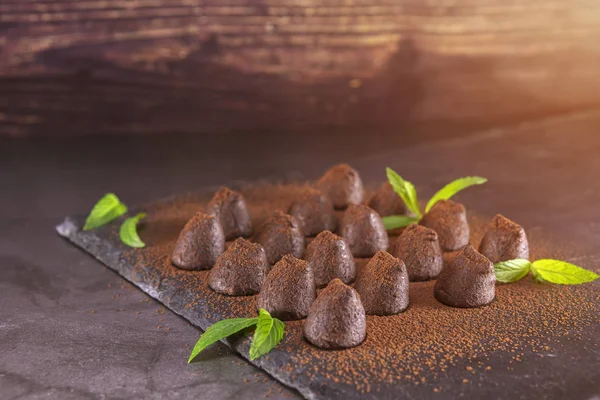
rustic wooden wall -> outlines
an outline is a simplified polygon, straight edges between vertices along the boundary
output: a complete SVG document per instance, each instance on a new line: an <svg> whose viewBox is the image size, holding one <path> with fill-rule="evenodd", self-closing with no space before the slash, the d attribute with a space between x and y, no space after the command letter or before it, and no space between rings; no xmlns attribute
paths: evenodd
<svg viewBox="0 0 600 400"><path fill-rule="evenodd" d="M350 126L372 125L385 129L410 120L508 119L594 107L600 105L600 0L141 0L0 0L0 133L16 135L42 133L221 131L232 129L290 129L323 126Z"/></svg>

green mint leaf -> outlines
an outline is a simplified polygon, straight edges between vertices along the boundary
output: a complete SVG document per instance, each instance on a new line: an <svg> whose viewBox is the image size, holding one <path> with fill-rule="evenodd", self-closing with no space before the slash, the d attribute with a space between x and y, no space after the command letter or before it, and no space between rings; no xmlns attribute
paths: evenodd
<svg viewBox="0 0 600 400"><path fill-rule="evenodd" d="M271 350L282 340L284 333L285 326L283 322L275 318L272 318L268 311L261 308L259 314L257 325L252 342L249 354L251 360L257 359Z"/></svg>
<svg viewBox="0 0 600 400"><path fill-rule="evenodd" d="M139 238L137 231L137 225L140 220L146 217L147 213L140 213L135 216L129 218L124 221L120 228L120 238L122 242L131 247L137 248L141 248L145 247L145 243Z"/></svg>
<svg viewBox="0 0 600 400"><path fill-rule="evenodd" d="M531 261L524 259L516 259L497 263L494 266L496 278L498 281L506 283L516 282L526 276L530 270L531 266Z"/></svg>
<svg viewBox="0 0 600 400"><path fill-rule="evenodd" d="M535 276L538 281L545 281L558 284L563 284L567 285L587 283L595 280L599 278L599 276L593 272L582 268L570 263L562 261L550 259L543 259L532 262L532 270Z"/></svg>
<svg viewBox="0 0 600 400"><path fill-rule="evenodd" d="M457 179L452 182L446 185L435 194L428 202L426 207L425 212L427 212L440 200L445 200L450 198L460 191L474 185L479 185L488 182L486 178L475 176L470 177L466 177Z"/></svg>
<svg viewBox="0 0 600 400"><path fill-rule="evenodd" d="M406 227L413 223L415 223L420 220L416 217L404 215L394 215L390 216L382 217L383 222L386 230L390 230L398 228Z"/></svg>
<svg viewBox="0 0 600 400"><path fill-rule="evenodd" d="M386 168L386 173L388 180L392 186L394 190L401 198L409 210L413 213L420 219L421 217L416 190L414 186L411 182L404 180L403 178L390 168Z"/></svg>
<svg viewBox="0 0 600 400"><path fill-rule="evenodd" d="M203 350L210 345L222 339L232 335L246 328L256 325L258 318L234 318L222 320L210 326L200 337L193 349L187 363L189 363Z"/></svg>
<svg viewBox="0 0 600 400"><path fill-rule="evenodd" d="M127 207L120 201L116 195L112 193L108 193L97 202L88 216L83 229L85 231L97 228L104 225L113 220L119 217L127 212Z"/></svg>

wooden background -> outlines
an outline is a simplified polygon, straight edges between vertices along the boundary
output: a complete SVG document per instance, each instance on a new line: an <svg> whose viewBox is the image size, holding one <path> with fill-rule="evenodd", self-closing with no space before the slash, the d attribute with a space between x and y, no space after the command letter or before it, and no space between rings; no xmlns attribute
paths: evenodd
<svg viewBox="0 0 600 400"><path fill-rule="evenodd" d="M390 131L415 121L436 121L442 129L445 123L508 121L598 107L600 103L600 0L156 0L0 0L0 135L165 132L223 132L233 130L280 130L371 127Z"/></svg>

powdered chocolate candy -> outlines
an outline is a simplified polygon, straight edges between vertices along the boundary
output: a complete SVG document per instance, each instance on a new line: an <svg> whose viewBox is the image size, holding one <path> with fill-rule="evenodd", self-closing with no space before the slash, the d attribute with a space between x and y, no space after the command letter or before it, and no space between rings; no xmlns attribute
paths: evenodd
<svg viewBox="0 0 600 400"><path fill-rule="evenodd" d="M400 197L394 190L392 186L388 181L380 187L378 191L373 194L368 203L368 206L375 210L380 216L403 215L409 214L409 211Z"/></svg>
<svg viewBox="0 0 600 400"><path fill-rule="evenodd" d="M351 205L345 212L343 218L341 232L343 237L348 244L352 252L355 257L370 257L380 250L386 250L388 246L388 236L380 216L372 209L364 205Z"/></svg>
<svg viewBox="0 0 600 400"><path fill-rule="evenodd" d="M333 278L338 278L343 282L347 284L351 282L355 279L356 271L355 261L349 247L343 239L329 231L323 231L309 244L306 250L305 258L309 265L313 271L317 287L325 287Z"/></svg>
<svg viewBox="0 0 600 400"><path fill-rule="evenodd" d="M219 293L236 296L251 295L259 292L270 267L266 257L266 253L260 244L252 243L239 237L217 260L209 275L209 286L214 290Z"/></svg>
<svg viewBox="0 0 600 400"><path fill-rule="evenodd" d="M337 221L334 208L330 200L320 191L312 189L303 194L301 197L294 201L289 210L288 213L296 218L305 236L314 236L323 231L328 230L333 231L336 229Z"/></svg>
<svg viewBox="0 0 600 400"><path fill-rule="evenodd" d="M524 229L518 224L499 214L498 213L491 222L487 231L480 244L479 251L489 259L493 263L520 258L525 259L529 259L529 251L528 240Z"/></svg>
<svg viewBox="0 0 600 400"><path fill-rule="evenodd" d="M292 216L284 213L280 211L276 211L274 215L264 222L258 230L255 240L263 246L266 252L269 263L273 264L280 260L286 254L290 254L298 258L302 257L304 250L304 236L296 219Z"/></svg>
<svg viewBox="0 0 600 400"><path fill-rule="evenodd" d="M172 254L172 263L181 269L192 270L210 269L215 263L224 250L225 242L225 238L223 230L217 219L205 213L198 213L188 221L179 236Z"/></svg>
<svg viewBox="0 0 600 400"><path fill-rule="evenodd" d="M408 306L408 275L404 263L386 251L382 250L377 252L362 270L356 279L354 286L359 295L366 313L370 315L390 315L397 314L405 310Z"/></svg>
<svg viewBox="0 0 600 400"><path fill-rule="evenodd" d="M366 314L358 294L352 287L345 285L340 279L333 279L319 295L310 308L308 315L303 327L304 337L315 346L325 349L340 349L353 347L362 343L366 336Z"/></svg>
<svg viewBox="0 0 600 400"><path fill-rule="evenodd" d="M245 200L242 195L237 192L233 191L226 187L221 187L215 194L207 206L206 211L209 215L216 217L222 225L226 240L230 240L241 236L246 237L252 234L252 227L251 218Z"/></svg>
<svg viewBox="0 0 600 400"><path fill-rule="evenodd" d="M318 189L324 193L332 202L335 208L342 209L351 204L361 204L364 192L362 181L358 172L347 164L338 164L329 169L319 180L316 185Z"/></svg>
<svg viewBox="0 0 600 400"><path fill-rule="evenodd" d="M307 262L294 257L288 254L283 257L273 268L264 282L257 301L257 309L264 308L274 317L285 320L296 320L306 317L309 309L316 297L316 291L313 272Z"/></svg>
<svg viewBox="0 0 600 400"><path fill-rule="evenodd" d="M434 287L434 293L436 298L441 302L449 306L456 307L480 307L488 304L495 298L495 285L496 281L493 264L486 257L474 250L471 245L468 245L459 252L452 256L443 268L438 278Z"/></svg>
<svg viewBox="0 0 600 400"><path fill-rule="evenodd" d="M415 224L411 224L402 233L390 246L390 253L403 261L406 267L410 281L424 281L434 279L438 276L443 266L443 254L438 240L438 236L436 232L426 227Z"/></svg>
<svg viewBox="0 0 600 400"><path fill-rule="evenodd" d="M440 245L443 251L454 251L466 246L469 242L470 229L467 221L465 208L462 204L449 200L439 200L422 219L420 224L434 230L438 235Z"/></svg>

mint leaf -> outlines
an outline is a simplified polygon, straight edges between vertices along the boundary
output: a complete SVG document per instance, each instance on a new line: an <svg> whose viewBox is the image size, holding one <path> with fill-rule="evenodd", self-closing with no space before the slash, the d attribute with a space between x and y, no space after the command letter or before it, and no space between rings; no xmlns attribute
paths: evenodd
<svg viewBox="0 0 600 400"><path fill-rule="evenodd" d="M413 213L420 219L421 217L416 190L414 186L411 182L404 180L403 178L390 168L386 168L386 173L388 180L392 186L394 190L401 198L409 210Z"/></svg>
<svg viewBox="0 0 600 400"><path fill-rule="evenodd" d="M139 238L137 231L137 225L140 220L146 217L147 213L140 213L135 216L129 218L124 221L120 228L120 238L122 242L131 247L137 248L141 248L145 247L145 243Z"/></svg>
<svg viewBox="0 0 600 400"><path fill-rule="evenodd" d="M435 194L429 201L424 211L427 212L440 200L445 200L450 198L460 191L474 185L479 185L488 182L486 178L475 176L470 177L466 177L457 179L451 182L446 185Z"/></svg>
<svg viewBox="0 0 600 400"><path fill-rule="evenodd" d="M85 231L97 228L119 217L127 212L127 207L120 201L116 195L112 193L108 193L97 202L88 216L83 229Z"/></svg>
<svg viewBox="0 0 600 400"><path fill-rule="evenodd" d="M261 308L259 314L257 325L252 342L249 354L251 360L258 358L267 353L276 346L283 338L285 326L282 321L272 317L267 310Z"/></svg>
<svg viewBox="0 0 600 400"><path fill-rule="evenodd" d="M570 263L562 261L550 259L543 259L532 262L532 270L538 281L547 281L552 283L569 285L572 284L580 284L593 281L599 278L599 276L593 272L582 268Z"/></svg>
<svg viewBox="0 0 600 400"><path fill-rule="evenodd" d="M200 337L193 349L187 363L189 363L203 350L210 345L224 338L232 335L246 328L256 325L258 318L234 318L222 320L210 326Z"/></svg>
<svg viewBox="0 0 600 400"><path fill-rule="evenodd" d="M411 224L419 221L420 220L416 217L404 215L395 215L391 216L382 217L382 219L386 230L391 230L393 229L405 227Z"/></svg>
<svg viewBox="0 0 600 400"><path fill-rule="evenodd" d="M527 275L531 267L531 261L524 259L516 259L497 263L494 266L496 279L501 282L508 283L515 282L521 279Z"/></svg>

